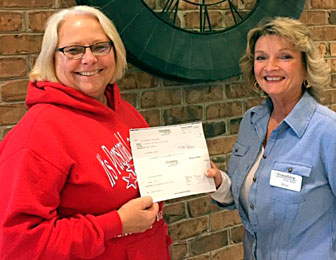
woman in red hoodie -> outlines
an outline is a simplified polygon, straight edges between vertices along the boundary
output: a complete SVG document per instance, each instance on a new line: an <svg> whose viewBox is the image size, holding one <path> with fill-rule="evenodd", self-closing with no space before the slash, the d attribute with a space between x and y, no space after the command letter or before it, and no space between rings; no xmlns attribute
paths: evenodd
<svg viewBox="0 0 336 260"><path fill-rule="evenodd" d="M131 105L122 99L116 81L121 78L127 65L124 46L113 24L102 12L92 7L77 6L57 12L49 18L42 43L41 52L31 73L26 102L29 110L15 127L9 132L0 144L0 259L30 259L58 259L161 260L170 260L168 247L171 242L162 215L162 203L154 203L150 197L140 197L129 141L129 128L147 127L145 120Z"/></svg>

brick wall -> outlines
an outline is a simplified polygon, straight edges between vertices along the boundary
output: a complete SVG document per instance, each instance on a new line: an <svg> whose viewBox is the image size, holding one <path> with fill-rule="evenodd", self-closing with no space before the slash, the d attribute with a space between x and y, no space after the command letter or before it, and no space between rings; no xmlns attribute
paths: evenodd
<svg viewBox="0 0 336 260"><path fill-rule="evenodd" d="M123 97L139 109L151 126L181 123L190 121L203 120L210 154L219 167L225 170L231 148L235 140L241 118L246 110L252 106L258 104L262 99L241 82L238 76L226 80L202 84L186 84L167 80L155 77L134 67L129 64L129 69L125 77L119 82ZM0 140L16 124L26 111L24 103L27 83L27 75L30 70L39 51L43 30L44 23L48 16L60 8L76 5L74 0L0 0ZM173 260L219 260L223 259L236 260L243 258L242 241L244 231L239 217L236 211L221 210L210 202L208 195L199 195L168 201L165 205L165 218L169 225L169 232L174 241L171 249ZM336 111L336 0L307 0L304 11L300 19L313 30L316 43L332 69L332 83L321 98L321 102ZM239 0L245 4L252 2Z"/></svg>

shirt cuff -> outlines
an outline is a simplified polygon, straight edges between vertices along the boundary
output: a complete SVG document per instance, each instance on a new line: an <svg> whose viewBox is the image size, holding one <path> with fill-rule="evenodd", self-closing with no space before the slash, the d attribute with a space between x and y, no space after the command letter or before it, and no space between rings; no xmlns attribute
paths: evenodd
<svg viewBox="0 0 336 260"><path fill-rule="evenodd" d="M233 202L233 198L231 190L231 180L230 178L225 172L221 171L222 178L222 182L221 184L215 192L210 195L212 199L213 199L218 202L224 204L232 204Z"/></svg>
<svg viewBox="0 0 336 260"><path fill-rule="evenodd" d="M117 211L118 210L114 210L110 212L96 217L101 226L104 232L105 241L106 240L108 240L122 234L122 225L121 220L119 214Z"/></svg>

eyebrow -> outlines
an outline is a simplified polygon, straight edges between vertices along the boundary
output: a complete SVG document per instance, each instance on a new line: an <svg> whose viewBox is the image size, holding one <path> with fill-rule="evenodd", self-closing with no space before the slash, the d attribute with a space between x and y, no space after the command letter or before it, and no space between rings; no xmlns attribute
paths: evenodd
<svg viewBox="0 0 336 260"><path fill-rule="evenodd" d="M282 51L296 51L294 49L290 48L283 48L279 50L277 50L281 52ZM257 52L262 53L267 53L265 51L261 50L255 50L255 53L259 53Z"/></svg>

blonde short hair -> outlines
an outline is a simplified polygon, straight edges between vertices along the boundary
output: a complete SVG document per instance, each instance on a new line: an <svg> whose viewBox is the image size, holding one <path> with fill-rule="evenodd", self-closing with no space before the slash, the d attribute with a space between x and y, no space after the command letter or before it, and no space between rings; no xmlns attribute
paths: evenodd
<svg viewBox="0 0 336 260"><path fill-rule="evenodd" d="M254 54L256 42L261 36L268 35L276 35L288 41L294 45L294 48L302 53L303 61L307 76L306 80L310 87L306 89L312 96L317 97L319 92L324 88L328 86L330 82L330 68L321 56L317 48L312 39L311 33L308 27L299 21L291 18L281 17L277 17L273 19L266 19L262 21L254 28L249 31L247 38L247 44L245 53L240 60L240 67L246 82L248 85L253 86L256 80L254 73Z"/></svg>
<svg viewBox="0 0 336 260"><path fill-rule="evenodd" d="M93 7L79 5L66 9L61 10L50 16L47 22L40 53L32 70L29 76L30 80L35 81L47 80L53 82L59 82L56 75L54 60L54 56L58 43L58 31L61 24L65 21L67 17L75 15L86 15L95 17L99 22L103 30L113 43L115 55L115 71L113 77L110 81L110 84L122 78L127 67L126 54L125 48L115 26L110 19L99 10Z"/></svg>

